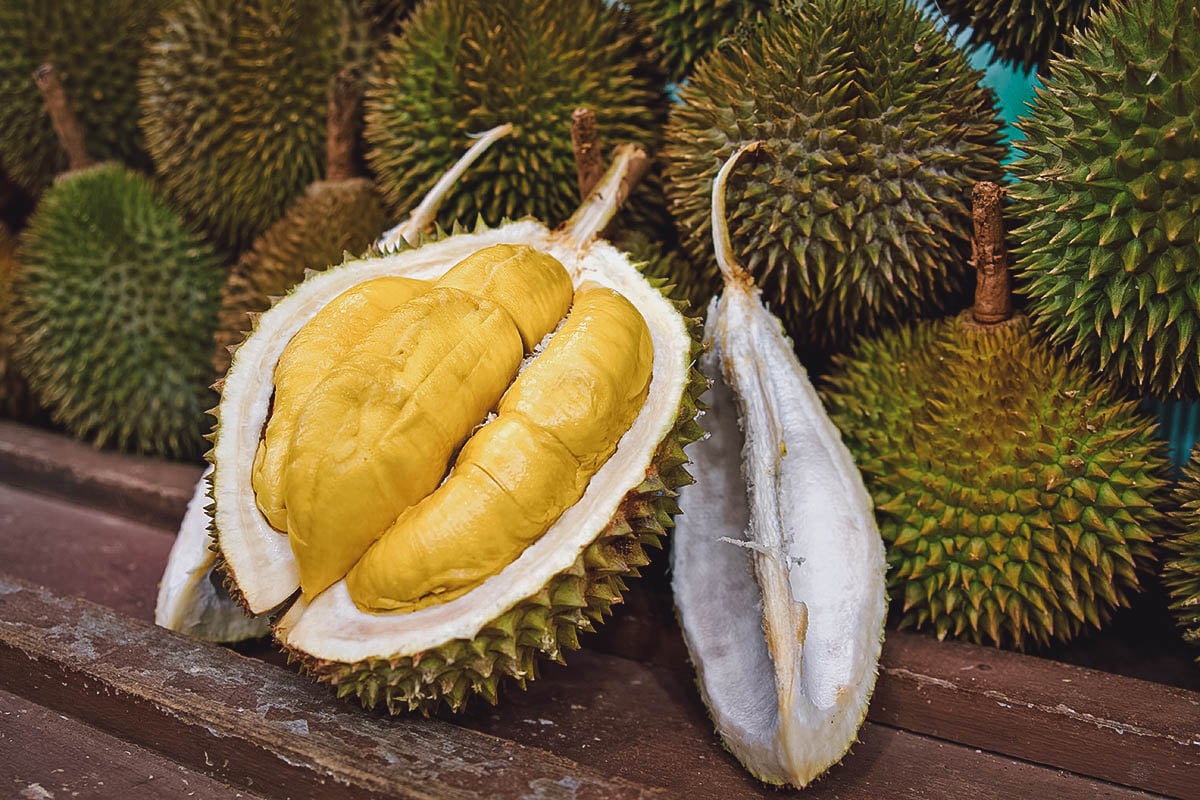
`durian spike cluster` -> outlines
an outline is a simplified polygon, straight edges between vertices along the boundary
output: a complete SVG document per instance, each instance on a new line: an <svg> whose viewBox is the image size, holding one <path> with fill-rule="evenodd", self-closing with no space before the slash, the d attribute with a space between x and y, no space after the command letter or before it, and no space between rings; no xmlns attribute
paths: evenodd
<svg viewBox="0 0 1200 800"><path fill-rule="evenodd" d="M717 166L748 138L766 142L753 167L739 172L730 187L730 227L736 252L803 353L822 352L844 346L855 333L876 331L897 321L937 311L967 285L967 205L963 200L974 181L1000 178L1000 126L990 93L978 86L980 76L940 30L917 9L899 0L812 0L779 13L754 33L716 52L697 67L667 125L667 197L694 261L692 273L679 278L697 299L713 295L719 279L711 252L707 197Z"/></svg>
<svg viewBox="0 0 1200 800"><path fill-rule="evenodd" d="M1027 155L1010 167L1019 182L1012 187L1013 212L1024 224L1015 231L1016 270L1036 326L1087 368L1117 379L1132 389L1158 397L1195 397L1200 394L1200 229L1200 123L1195 112L1200 102L1200 7L1190 0L1130 0L1110 5L1093 18L1090 30L1072 39L1073 56L1052 58L1045 89L1039 92L1032 113L1019 125L1026 135L1020 149Z"/></svg>
<svg viewBox="0 0 1200 800"><path fill-rule="evenodd" d="M321 175L326 138L325 117L327 83L353 53L362 58L367 29L353 0L180 0L172 5L149 45L139 79L142 130L158 176L169 197L192 219L230 250L245 247L284 213L291 201Z"/></svg>
<svg viewBox="0 0 1200 800"><path fill-rule="evenodd" d="M14 353L17 342L11 319L14 284L18 268L17 239L4 224L0 221L0 413L13 418L21 418L32 410L26 383L14 361Z"/></svg>
<svg viewBox="0 0 1200 800"><path fill-rule="evenodd" d="M1139 574L1156 560L1151 546L1163 523L1164 463L1151 421L1085 370L1071 364L1043 343L1021 314L1000 322L981 322L971 310L948 320L918 323L859 342L849 354L838 358L823 396L872 491L881 533L888 545L889 586L905 627L931 628L938 634L1021 648L1068 640L1089 627L1099 627L1140 588ZM976 247L977 266L995 262L1003 225L997 220L989 226L995 235L987 247Z"/></svg>
<svg viewBox="0 0 1200 800"><path fill-rule="evenodd" d="M0 129L0 165L24 190L40 194L67 165L50 122L44 112L42 98L29 76L51 55L54 59L67 93L89 101L79 105L78 114L94 158L119 160L141 169L150 166L138 125L137 73L149 30L156 23L169 0L74 0L70 3L29 0L5 0L0 5Z"/></svg>
<svg viewBox="0 0 1200 800"><path fill-rule="evenodd" d="M957 29L970 28L969 41L975 45L992 44L998 59L1021 66L1026 70L1045 67L1052 52L1061 52L1068 36L1087 21L1090 14L1101 5L1101 0L1008 0L1004 3L993 0L938 0L937 7Z"/></svg>
<svg viewBox="0 0 1200 800"><path fill-rule="evenodd" d="M772 10L782 5L780 0L631 0L627 4L640 24L644 25L657 49L656 54L670 80L682 80L692 72L694 65L745 25L757 24Z"/></svg>
<svg viewBox="0 0 1200 800"><path fill-rule="evenodd" d="M465 176L443 206L437 221L444 227L482 217L490 226L525 214L557 225L577 206L576 169L569 138L570 112L580 105L595 109L600 134L605 140L655 144L666 111L659 78L641 56L639 39L623 11L601 0L566 3L555 0L433 0L418 7L377 62L365 100L368 159L388 203L400 210L430 189L447 164L447 144L480 129L511 121L515 132L495 147L475 170Z"/></svg>
<svg viewBox="0 0 1200 800"><path fill-rule="evenodd" d="M1172 513L1173 530L1164 539L1165 555L1161 574L1163 583L1170 596L1170 606L1182 631L1184 640L1200 648L1200 462L1194 453L1193 461L1184 467L1184 476L1176 486L1171 497L1175 509Z"/></svg>

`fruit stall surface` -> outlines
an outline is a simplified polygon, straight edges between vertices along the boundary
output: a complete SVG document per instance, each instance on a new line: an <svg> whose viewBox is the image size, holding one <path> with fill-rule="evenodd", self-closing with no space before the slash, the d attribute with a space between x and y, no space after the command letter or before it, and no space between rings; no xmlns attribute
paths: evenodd
<svg viewBox="0 0 1200 800"><path fill-rule="evenodd" d="M1126 614L1108 631L1044 659L889 629L867 722L846 760L801 794L760 785L723 749L702 704L674 617L664 574L652 566L600 633L583 637L583 650L567 653L568 668L550 664L525 693L507 686L495 708L477 700L462 715L425 718L365 711L295 673L265 642L224 648L183 637L152 625L155 589L200 468L95 450L57 434L5 421L0 431L0 797L235 798L526 797L530 798L671 797L711 798L805 796L816 798L1093 798L1200 797L1200 685L1187 650Z"/></svg>

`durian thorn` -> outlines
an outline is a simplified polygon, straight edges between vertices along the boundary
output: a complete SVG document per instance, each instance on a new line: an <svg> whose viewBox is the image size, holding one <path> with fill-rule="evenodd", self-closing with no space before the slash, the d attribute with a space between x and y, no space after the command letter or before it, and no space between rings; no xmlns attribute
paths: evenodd
<svg viewBox="0 0 1200 800"><path fill-rule="evenodd" d="M81 170L95 163L87 153L83 129L68 99L53 62L45 62L34 73L34 80L43 97L47 111L60 144L68 159L69 171Z"/></svg>
<svg viewBox="0 0 1200 800"><path fill-rule="evenodd" d="M457 181L491 146L494 142L512 132L513 124L506 123L472 137L476 140L450 169L437 182L405 221L387 231L379 241L378 250L387 253L396 252L403 241L412 246L419 244L419 234L433 222L441 203Z"/></svg>
<svg viewBox="0 0 1200 800"><path fill-rule="evenodd" d="M726 214L726 186L729 175L742 155L759 149L764 144L760 141L754 141L742 145L722 166L713 182L711 208L711 223L715 257L726 284L740 287L745 290L753 290L755 285L753 276L739 263L733 250Z"/></svg>
<svg viewBox="0 0 1200 800"><path fill-rule="evenodd" d="M362 93L362 84L354 70L346 66L330 79L328 93L326 154L326 166L325 173L327 181L344 181L356 177L354 162L355 138L355 120Z"/></svg>
<svg viewBox="0 0 1200 800"><path fill-rule="evenodd" d="M590 108L580 107L572 112L571 139L577 172L577 180L581 201L587 198L602 176L604 170L594 111Z"/></svg>
<svg viewBox="0 0 1200 800"><path fill-rule="evenodd" d="M651 163L645 149L630 143L623 143L615 149L612 163L575 212L562 226L559 234L580 249L589 244L598 237L625 202L649 169Z"/></svg>
<svg viewBox="0 0 1200 800"><path fill-rule="evenodd" d="M977 279L972 317L976 323L987 325L1005 322L1013 316L1013 311L1008 252L1005 245L1002 205L1006 190L991 181L981 181L975 184L972 193L972 212L974 227L972 242L972 261Z"/></svg>

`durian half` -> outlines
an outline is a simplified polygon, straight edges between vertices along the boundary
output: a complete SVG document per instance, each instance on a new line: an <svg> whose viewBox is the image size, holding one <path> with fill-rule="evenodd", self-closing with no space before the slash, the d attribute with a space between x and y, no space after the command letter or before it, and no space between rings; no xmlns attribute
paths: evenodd
<svg viewBox="0 0 1200 800"><path fill-rule="evenodd" d="M642 546L655 544L676 510L674 488L688 481L682 444L697 437L694 399L702 383L692 372L695 344L686 320L625 254L595 238L627 191L626 172L638 155L630 148L619 148L614 166L563 230L554 233L538 221L527 220L420 241L417 246L354 261L309 277L263 316L236 354L223 385L212 454L213 527L219 554L235 595L252 613L278 612L274 635L303 669L370 705L384 701L390 710L413 709L428 711L441 702L456 710L474 693L495 702L499 679L507 675L521 684L535 676L538 656L561 660L563 649L577 647L577 631L590 629L620 598L624 578L647 561ZM256 504L252 475L255 454L272 404L274 369L287 343L326 303L362 282L384 276L436 279L460 260L490 245L523 244L559 259L577 288L587 280L616 290L635 306L647 325L653 346L652 376L647 399L610 459L593 475L580 500L563 512L544 535L501 571L460 597L405 613L366 613L354 605L344 579L308 600L296 598L300 573L287 537L272 529Z"/></svg>

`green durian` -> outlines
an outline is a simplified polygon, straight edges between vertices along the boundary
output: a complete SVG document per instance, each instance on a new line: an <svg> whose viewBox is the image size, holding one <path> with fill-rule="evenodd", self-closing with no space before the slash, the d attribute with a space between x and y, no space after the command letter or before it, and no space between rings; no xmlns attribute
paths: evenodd
<svg viewBox="0 0 1200 800"><path fill-rule="evenodd" d="M923 321L859 341L851 352L837 357L822 396L856 460L874 500L880 531L888 548L889 588L903 627L931 628L938 634L1021 648L1072 639L1090 626L1099 627L1139 589L1139 574L1155 562L1152 546L1165 517L1157 507L1166 488L1165 460L1155 439L1155 422L1094 377L1044 344L1022 314L1012 316L999 207L1002 194L994 184L977 192L976 301L975 308L941 321ZM990 199L992 217L980 212Z"/></svg>
<svg viewBox="0 0 1200 800"><path fill-rule="evenodd" d="M696 62L705 56L746 22L759 22L767 13L781 5L780 0L628 0L627 5L648 32L657 49L657 55L670 79L678 80L687 76Z"/></svg>
<svg viewBox="0 0 1200 800"><path fill-rule="evenodd" d="M1060 52L1064 46L1064 39L1080 25L1085 24L1090 13L1101 5L1101 0L1011 0L1004 2L989 0L939 0L937 7L957 30L970 29L968 40L975 45L992 44L998 59L1021 66L1027 70L1044 65L1052 52Z"/></svg>
<svg viewBox="0 0 1200 800"><path fill-rule="evenodd" d="M150 165L138 127L136 74L148 31L170 0L83 0L44 2L33 0L5 0L0 5L0 127L0 165L25 191L40 192L67 166L31 75L42 63L53 59L68 93L90 99L78 112L94 157L120 160L140 168Z"/></svg>
<svg viewBox="0 0 1200 800"><path fill-rule="evenodd" d="M215 375L224 375L230 363L229 347L239 344L251 327L251 315L267 311L273 297L281 297L302 280L308 270L319 270L342 262L345 253L363 253L377 240L388 226L389 216L374 184L369 179L354 176L351 151L344 147L340 150L331 142L326 155L327 179L313 182L292 204L282 218L272 225L242 256L231 272L223 288L213 359ZM337 129L349 140L353 139L353 113L358 101L357 91L347 87L341 91L351 93L330 105L329 131ZM340 110L339 103L349 105L348 109ZM338 92L336 78L332 92Z"/></svg>
<svg viewBox="0 0 1200 800"><path fill-rule="evenodd" d="M1012 187L1014 216L1025 223L1014 232L1017 276L1023 280L1032 318L1054 344L1065 346L1077 360L1153 397L1196 397L1200 389L1200 171L1200 8L1186 0L1134 0L1114 4L1093 18L1091 29L1072 40L1073 56L1051 58L1049 77L1030 114L1018 125L1027 136L1019 146L1026 156L1010 166L1019 183Z"/></svg>
<svg viewBox="0 0 1200 800"><path fill-rule="evenodd" d="M580 106L594 109L600 141L609 143L626 141L654 145L665 116L665 96L660 92L661 81L640 57L640 42L625 13L600 0L565 3L554 0L495 0L484 4L466 0L430 0L416 9L375 64L366 97L365 137L369 145L368 160L389 205L402 211L432 187L449 163L450 144L485 129L511 121L515 132L494 146L472 172L465 176L443 205L437 221L447 228L455 221L482 218L490 225L529 214L552 225L564 220L578 204L577 172L570 141L571 113Z"/></svg>
<svg viewBox="0 0 1200 800"><path fill-rule="evenodd" d="M151 40L139 82L141 94L141 126L161 184L184 213L231 250L246 246L282 215L291 201L321 175L325 133L325 97L329 79L353 58L364 58L365 27L357 8L348 0L181 0L174 5Z"/></svg>
<svg viewBox="0 0 1200 800"><path fill-rule="evenodd" d="M11 314L13 287L18 265L17 254L17 239L4 224L0 221L0 415L16 418L24 417L31 409L26 382L17 369L13 359L16 337L12 327Z"/></svg>
<svg viewBox="0 0 1200 800"><path fill-rule="evenodd" d="M147 180L117 164L107 163L64 174L45 192L22 237L21 264L13 312L19 363L34 396L56 421L78 438L135 452L178 458L196 457L204 450L204 411L211 406L211 341L224 271L211 248L156 196Z"/></svg>
<svg viewBox="0 0 1200 800"><path fill-rule="evenodd" d="M1166 553L1161 574L1163 582L1171 598L1171 608L1175 613L1185 641L1200 647L1200 462L1194 460L1184 467L1184 476L1175 488L1172 496L1174 529L1163 540Z"/></svg>
<svg viewBox="0 0 1200 800"><path fill-rule="evenodd" d="M719 279L711 251L708 197L716 170L743 141L763 140L757 160L741 169L730 183L730 228L737 257L755 277L766 301L802 349L825 350L841 346L856 332L875 331L897 321L938 311L969 282L966 262L968 211L964 199L972 182L1001 176L1000 124L989 92L978 85L980 76L940 30L917 9L901 0L813 0L779 13L749 36L719 50L697 66L667 124L667 195L694 269L677 278L694 299L714 295Z"/></svg>

